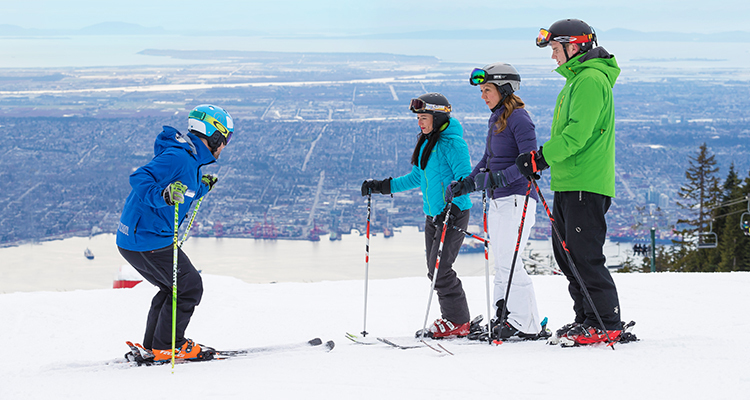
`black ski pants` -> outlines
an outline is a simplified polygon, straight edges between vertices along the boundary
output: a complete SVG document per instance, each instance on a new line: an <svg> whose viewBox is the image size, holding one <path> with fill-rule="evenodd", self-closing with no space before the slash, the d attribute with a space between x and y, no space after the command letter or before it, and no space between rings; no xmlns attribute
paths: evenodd
<svg viewBox="0 0 750 400"><path fill-rule="evenodd" d="M120 253L148 282L158 287L159 291L153 297L147 319L146 328L142 345L148 349L172 349L172 297L173 275L173 244L163 248L151 251L138 252L126 250L118 247ZM203 289L201 276L181 249L178 250L177 291L177 304L175 344L178 349L186 341L184 334L195 308L199 304L202 297Z"/></svg>
<svg viewBox="0 0 750 400"><path fill-rule="evenodd" d="M569 292L574 302L575 322L595 327L600 327L592 308L572 270L573 266L577 269L607 330L622 330L618 294L614 281L605 264L606 260L603 251L607 230L605 215L611 204L611 197L584 191L554 192L553 217L575 265L570 265L566 252L556 235L553 235L553 250L556 261L569 282Z"/></svg>
<svg viewBox="0 0 750 400"><path fill-rule="evenodd" d="M450 227L451 224L466 230L470 215L469 210L462 211L453 204L450 220L446 232L435 284L435 289L437 293L441 311L442 318L459 325L471 321L466 296L461 281L452 267L462 245L465 235L457 230ZM425 224L425 240L428 271L428 278L432 280L435 269L443 227L444 216L440 215L434 222L432 216L427 216Z"/></svg>

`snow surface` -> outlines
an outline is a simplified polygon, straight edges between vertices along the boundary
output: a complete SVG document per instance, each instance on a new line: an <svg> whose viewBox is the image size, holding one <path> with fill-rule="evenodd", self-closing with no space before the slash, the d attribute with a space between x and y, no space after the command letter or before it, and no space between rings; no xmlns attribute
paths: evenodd
<svg viewBox="0 0 750 400"><path fill-rule="evenodd" d="M314 283L249 284L235 278L212 275L204 275L205 295L188 329L188 337L211 346L228 349L304 341L316 337L337 342L330 354L318 349L255 356L224 361L176 365L173 375L170 366L126 368L105 364L126 353L125 340L140 341L149 302L156 289L143 283L133 288L67 291L0 294L0 336L4 345L0 365L0 399L129 399L147 397L163 398L282 399L459 399L463 398L552 399L712 399L747 398L750 386L747 364L749 352L745 336L750 327L746 311L750 301L750 273L664 274L615 274L625 320L637 320L635 331L641 342L617 345L615 351L605 347L562 348L538 342L508 343L498 346L441 342L456 355L441 355L428 349L399 350L382 345L362 346L344 339L344 332L360 333L363 326L363 281L330 281ZM373 335L404 341L422 326L430 283L426 277L370 280L367 330ZM573 312L563 276L533 276L541 314L549 317L553 329L571 321ZM467 277L464 282L473 316L485 312L484 277ZM437 302L433 300L431 319L438 316Z"/></svg>

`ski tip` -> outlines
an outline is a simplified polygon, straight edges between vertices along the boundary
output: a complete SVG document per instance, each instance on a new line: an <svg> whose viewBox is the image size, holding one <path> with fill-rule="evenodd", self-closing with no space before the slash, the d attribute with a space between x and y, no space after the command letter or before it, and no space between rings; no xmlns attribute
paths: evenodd
<svg viewBox="0 0 750 400"><path fill-rule="evenodd" d="M312 346L317 346L322 344L322 340L319 338L315 338L308 341L308 344Z"/></svg>
<svg viewBox="0 0 750 400"><path fill-rule="evenodd" d="M335 342L331 340L330 340L326 342L325 346L327 349L327 351L332 351L335 346Z"/></svg>
<svg viewBox="0 0 750 400"><path fill-rule="evenodd" d="M503 341L499 340L493 340L492 343L494 345L499 345L503 344Z"/></svg>

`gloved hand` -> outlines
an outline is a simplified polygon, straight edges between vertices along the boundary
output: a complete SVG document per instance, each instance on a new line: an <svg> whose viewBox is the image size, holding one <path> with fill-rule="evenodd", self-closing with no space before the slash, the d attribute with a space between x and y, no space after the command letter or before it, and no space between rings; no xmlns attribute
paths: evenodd
<svg viewBox="0 0 750 400"><path fill-rule="evenodd" d="M180 182L181 181L176 181L167 186L162 192L162 195L165 201L169 206L173 206L177 203L184 204L184 195L187 191L188 187Z"/></svg>
<svg viewBox="0 0 750 400"><path fill-rule="evenodd" d="M211 174L204 174L201 179L201 182L209 187L209 191L212 190L212 189L217 182L219 178L215 175Z"/></svg>
<svg viewBox="0 0 750 400"><path fill-rule="evenodd" d="M498 187L507 187L509 184L505 176L502 171L493 172L489 171L484 172L480 172L475 176L476 190L490 190L494 189Z"/></svg>
<svg viewBox="0 0 750 400"><path fill-rule="evenodd" d="M523 153L518 156L515 162L518 168L520 173L528 179L540 179L538 172L548 168L549 166L545 160L542 153L542 147L537 151L533 151L529 153Z"/></svg>
<svg viewBox="0 0 750 400"><path fill-rule="evenodd" d="M475 189L475 183L474 179L470 177L466 177L458 181L453 181L449 186L447 190L446 197L451 198L467 194L473 192Z"/></svg>
<svg viewBox="0 0 750 400"><path fill-rule="evenodd" d="M390 177L382 181L378 180L369 179L363 182L361 189L362 196L368 196L368 191L372 193L380 193L386 195L391 193L391 182L392 178Z"/></svg>

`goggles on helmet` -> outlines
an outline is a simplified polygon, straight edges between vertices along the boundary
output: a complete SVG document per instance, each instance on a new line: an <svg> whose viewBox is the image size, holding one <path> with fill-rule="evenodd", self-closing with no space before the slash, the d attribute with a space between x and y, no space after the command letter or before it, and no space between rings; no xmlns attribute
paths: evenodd
<svg viewBox="0 0 750 400"><path fill-rule="evenodd" d="M538 36L536 39L536 45L539 47L546 47L549 43L551 37L551 33L547 29L541 28Z"/></svg>
<svg viewBox="0 0 750 400"><path fill-rule="evenodd" d="M440 105L427 103L422 100L417 98L411 100L410 105L410 110L415 113L422 113L430 111L433 111L449 113L451 112L451 105Z"/></svg>
<svg viewBox="0 0 750 400"><path fill-rule="evenodd" d="M538 35L536 39L536 45L542 48L547 46L551 40L556 41L560 43L573 43L577 44L591 42L595 40L595 33L577 36L558 36L552 37L552 32L551 32L544 28L541 28Z"/></svg>
<svg viewBox="0 0 750 400"><path fill-rule="evenodd" d="M475 68L471 73L469 80L470 84L474 86L483 84L488 82L505 80L518 81L520 82L520 76L516 74L491 74L484 70L479 68Z"/></svg>
<svg viewBox="0 0 750 400"><path fill-rule="evenodd" d="M233 134L233 131L228 130L222 123L213 117L204 112L196 110L192 110L189 114L189 118L195 119L206 122L210 124L216 128L216 131L220 133L226 139L226 143L229 143ZM207 131L207 136L210 136Z"/></svg>

